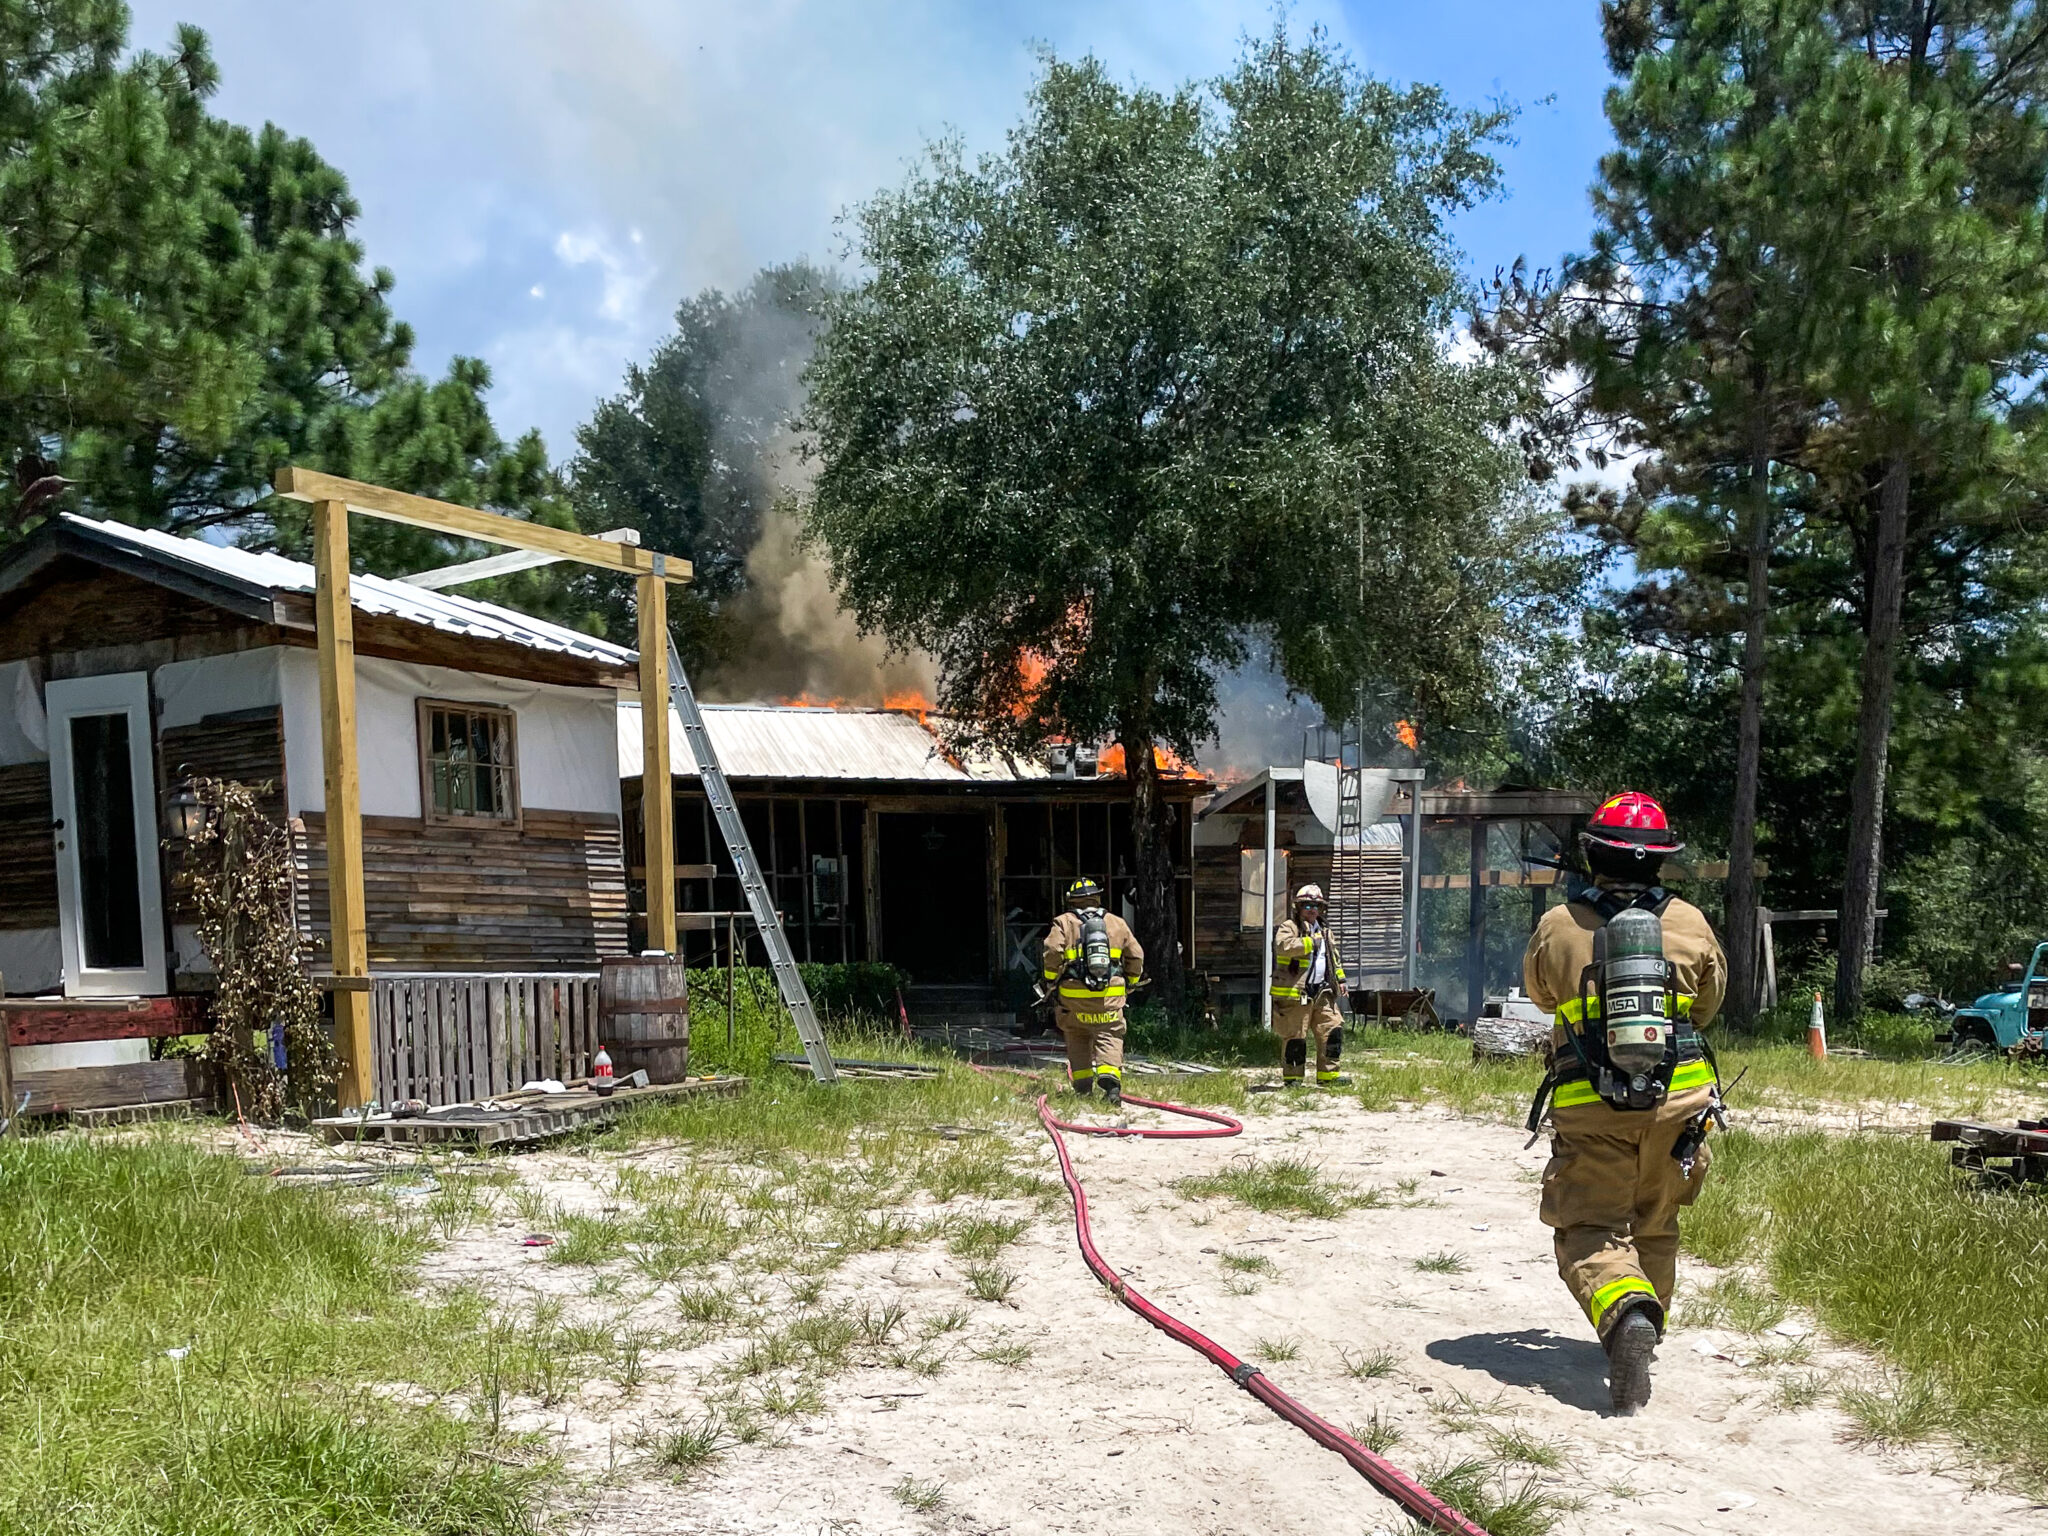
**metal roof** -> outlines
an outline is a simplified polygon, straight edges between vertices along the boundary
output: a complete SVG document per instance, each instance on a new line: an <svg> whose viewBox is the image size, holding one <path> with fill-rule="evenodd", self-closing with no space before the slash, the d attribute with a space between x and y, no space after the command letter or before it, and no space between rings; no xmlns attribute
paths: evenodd
<svg viewBox="0 0 2048 1536"><path fill-rule="evenodd" d="M756 705L704 705L707 733L729 778L877 780L964 783L974 777L946 755L937 737L911 714L890 711ZM636 777L643 771L641 705L622 700L618 715L620 770L623 777ZM675 777L696 778L675 710L670 717Z"/></svg>
<svg viewBox="0 0 2048 1536"><path fill-rule="evenodd" d="M350 577L351 607L366 614L392 617L455 635L495 640L615 666L632 667L638 658L633 650L497 605L366 574ZM86 537L254 594L314 593L315 567L277 555L67 514L59 519L64 526Z"/></svg>

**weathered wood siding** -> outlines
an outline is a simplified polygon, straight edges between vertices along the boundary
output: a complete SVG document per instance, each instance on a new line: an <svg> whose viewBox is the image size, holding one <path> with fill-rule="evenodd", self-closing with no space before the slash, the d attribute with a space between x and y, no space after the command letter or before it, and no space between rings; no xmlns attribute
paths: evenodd
<svg viewBox="0 0 2048 1536"><path fill-rule="evenodd" d="M429 824L413 818L364 816L364 867L371 966L455 970L539 970L592 966L600 957L626 953L626 888L619 822L610 815L527 809L520 830ZM300 861L306 920L325 960L328 927L325 816L311 812L302 819Z"/></svg>
<svg viewBox="0 0 2048 1536"><path fill-rule="evenodd" d="M258 791L258 805L265 815L282 821L286 807L283 715L278 707L270 706L207 716L195 723L160 730L158 744L159 782L166 797L187 775L232 780ZM166 844L164 866L167 905L174 922L189 923L197 920L185 882L179 878L184 846L173 839Z"/></svg>
<svg viewBox="0 0 2048 1536"><path fill-rule="evenodd" d="M0 768L0 929L19 930L57 927L59 918L52 802L48 763L38 762Z"/></svg>
<svg viewBox="0 0 2048 1536"><path fill-rule="evenodd" d="M1262 929L1239 927L1239 848L1198 847L1194 848L1194 880L1196 952L1202 974L1230 977L1259 975L1262 964ZM1311 881L1328 887L1331 871L1331 852L1328 848L1288 849L1287 881L1290 889Z"/></svg>

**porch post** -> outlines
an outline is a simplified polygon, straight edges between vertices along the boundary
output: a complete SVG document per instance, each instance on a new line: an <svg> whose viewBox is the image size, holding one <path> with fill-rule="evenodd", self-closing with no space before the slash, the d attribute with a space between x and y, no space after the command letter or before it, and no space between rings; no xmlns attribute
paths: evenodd
<svg viewBox="0 0 2048 1536"><path fill-rule="evenodd" d="M648 948L670 954L677 953L674 822L674 795L669 724L668 630L666 612L667 581L658 573L637 578L639 666L643 735L642 801L646 887Z"/></svg>
<svg viewBox="0 0 2048 1536"><path fill-rule="evenodd" d="M333 992L339 1104L343 1112L359 1109L374 1099L370 1020L371 999L367 986L368 968L362 833L358 771L355 673L350 586L348 510L345 502L324 500L313 503L313 534L316 576L315 611L321 710L332 971L338 981Z"/></svg>

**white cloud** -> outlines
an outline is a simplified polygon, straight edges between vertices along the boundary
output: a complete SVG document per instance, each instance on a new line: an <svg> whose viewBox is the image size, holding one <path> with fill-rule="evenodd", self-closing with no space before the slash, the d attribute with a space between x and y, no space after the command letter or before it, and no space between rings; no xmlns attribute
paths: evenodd
<svg viewBox="0 0 2048 1536"><path fill-rule="evenodd" d="M929 140L956 130L972 149L992 148L1017 115L1043 42L1066 56L1092 50L1121 76L1163 85L1227 68L1242 36L1271 26L1269 0L1141 0L1111 8L1076 0L902 0L854 6L823 0L760 0L745 6L674 0L360 0L352 6L280 6L273 0L134 0L136 41L161 48L181 19L207 28L224 75L215 110L251 125L269 118L306 137L347 175L364 208L359 231L371 259L397 273L396 308L420 333L419 362L431 371L457 350L492 360L498 386L492 406L508 436L538 423L559 456L588 406L582 371L607 347L606 391L664 332L677 301L707 286L737 286L762 264L803 256L829 261L840 249L834 221L848 206L899 180ZM521 376L520 369L561 365L558 342L537 345L523 306L537 297L534 270L551 256L562 266L549 309L573 330L576 376Z"/></svg>

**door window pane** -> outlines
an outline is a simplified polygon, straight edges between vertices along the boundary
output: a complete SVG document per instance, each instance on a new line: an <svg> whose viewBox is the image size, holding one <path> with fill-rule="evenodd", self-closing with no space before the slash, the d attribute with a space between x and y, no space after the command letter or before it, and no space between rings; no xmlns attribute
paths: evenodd
<svg viewBox="0 0 2048 1536"><path fill-rule="evenodd" d="M145 963L128 714L75 715L70 721L75 825L70 831L78 857L80 925L86 968L112 970L137 969Z"/></svg>

